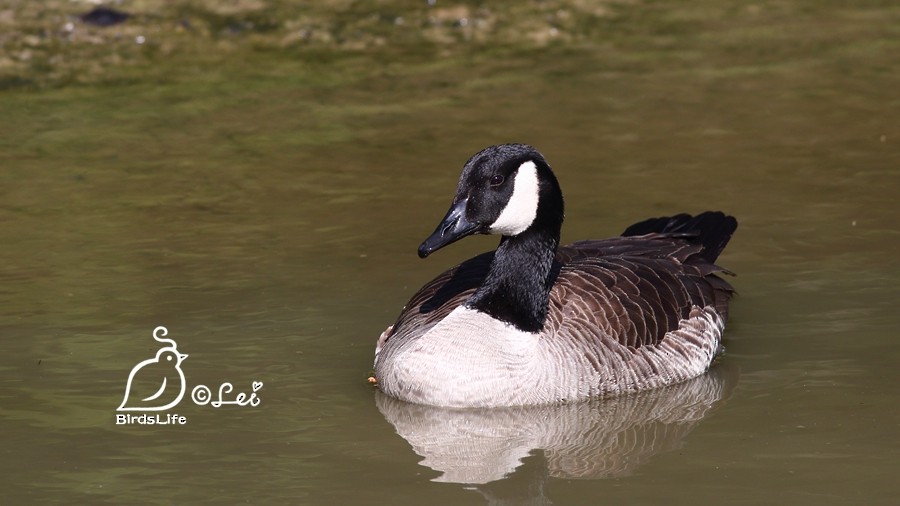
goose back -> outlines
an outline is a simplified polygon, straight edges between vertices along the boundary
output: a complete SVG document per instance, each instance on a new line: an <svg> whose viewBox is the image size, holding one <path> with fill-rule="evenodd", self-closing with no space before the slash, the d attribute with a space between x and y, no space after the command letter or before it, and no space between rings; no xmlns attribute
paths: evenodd
<svg viewBox="0 0 900 506"><path fill-rule="evenodd" d="M714 249L705 247L699 234L671 230L667 232L652 232L641 235L625 235L602 240L581 241L558 248L554 264L548 318L543 334L565 335L573 317L578 314L591 325L601 325L605 336L625 346L636 348L659 343L668 332L676 329L680 320L688 317L692 308L712 306L723 320L727 319L729 301L734 291L730 284L715 273L731 273L713 263L724 245ZM403 309L397 320L379 340L378 349L394 336L410 339L425 333L471 296L487 275L495 252L487 252L472 258L446 271L420 289ZM642 230L637 224L626 230L626 234ZM723 234L730 238L733 229Z"/></svg>

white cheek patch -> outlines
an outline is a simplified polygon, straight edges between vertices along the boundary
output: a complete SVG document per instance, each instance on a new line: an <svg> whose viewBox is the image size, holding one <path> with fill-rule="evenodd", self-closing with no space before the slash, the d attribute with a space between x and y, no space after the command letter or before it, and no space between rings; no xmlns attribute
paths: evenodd
<svg viewBox="0 0 900 506"><path fill-rule="evenodd" d="M539 195L539 188L537 172L537 167L533 161L527 161L520 166L515 177L512 195L496 221L489 227L489 231L494 234L499 234L507 236L515 236L529 228L533 222L537 214Z"/></svg>

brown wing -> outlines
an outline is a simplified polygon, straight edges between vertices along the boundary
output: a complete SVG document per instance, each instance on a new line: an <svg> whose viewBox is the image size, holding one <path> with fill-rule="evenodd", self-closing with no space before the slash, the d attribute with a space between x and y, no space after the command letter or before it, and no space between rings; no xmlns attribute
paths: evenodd
<svg viewBox="0 0 900 506"><path fill-rule="evenodd" d="M423 334L465 301L482 283L488 272L494 253L489 251L472 258L446 271L422 287L410 300L403 309L386 338L404 331L406 329L416 329L416 334Z"/></svg>
<svg viewBox="0 0 900 506"><path fill-rule="evenodd" d="M648 234L643 236L617 237L596 241L583 241L559 248L556 258L556 276L550 297L551 306L544 332L556 333L565 327L575 328L573 335L607 337L634 348L658 343L667 332L676 328L680 319L687 317L693 305L704 306L713 305L725 319L729 299L733 291L729 284L713 274L723 270L702 257L703 246L676 234ZM493 251L475 257L445 272L421 288L406 305L385 338L410 331L416 335L422 335L467 299L484 280L493 257Z"/></svg>
<svg viewBox="0 0 900 506"><path fill-rule="evenodd" d="M557 258L562 265L551 292L550 305L545 332L586 336L598 334L593 329L600 328L602 334L632 348L659 343L665 334L677 328L680 319L687 318L693 306L713 306L723 319L727 318L728 302L734 291L729 284L714 274L723 270L702 257L703 247L678 236L665 234L650 234L636 237L618 237L600 241L584 241L560 248ZM565 327L573 327L577 331L571 332Z"/></svg>

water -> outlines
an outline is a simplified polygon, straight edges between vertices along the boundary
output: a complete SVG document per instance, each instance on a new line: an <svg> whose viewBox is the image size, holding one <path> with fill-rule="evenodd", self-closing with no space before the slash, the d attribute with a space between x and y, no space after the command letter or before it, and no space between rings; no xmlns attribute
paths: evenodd
<svg viewBox="0 0 900 506"><path fill-rule="evenodd" d="M900 456L896 330L900 277L897 192L900 188L898 10L891 3L809 4L631 5L587 31L589 43L530 49L464 50L432 63L399 48L388 66L374 66L366 52L311 62L288 52L259 54L252 67L230 58L211 74L174 73L170 80L36 90L8 89L0 97L0 334L0 406L4 454L0 469L7 501L21 503L104 503L497 504L696 503L893 504ZM613 235L643 217L720 208L738 217L740 228L719 263L738 273L724 361L708 376L672 389L585 405L490 412L449 412L392 403L367 385L375 341L416 288L443 269L496 243L492 237L470 238L420 262L414 250L445 212L463 161L482 146L511 140L538 146L556 170L568 204L563 242ZM160 349L150 332L164 324L182 354L188 394L171 412L187 417L186 425L147 426L115 424L130 369ZM257 407L198 405L189 398L193 387L233 382L234 393L251 392L253 381L263 382Z"/></svg>

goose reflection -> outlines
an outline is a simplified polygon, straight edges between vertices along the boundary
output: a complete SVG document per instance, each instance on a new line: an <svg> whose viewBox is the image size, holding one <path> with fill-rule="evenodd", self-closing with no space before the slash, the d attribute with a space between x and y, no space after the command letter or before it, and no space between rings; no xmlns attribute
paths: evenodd
<svg viewBox="0 0 900 506"><path fill-rule="evenodd" d="M599 479L628 475L655 455L678 448L687 434L716 406L729 397L739 377L737 369L720 364L705 375L673 386L617 397L562 405L483 409L449 409L407 403L376 393L376 405L383 415L423 459L420 464L441 473L434 481L470 484L486 484L509 477L521 466L525 468L516 473L540 479L547 476L566 479ZM528 468L531 464L543 468L537 472Z"/></svg>

